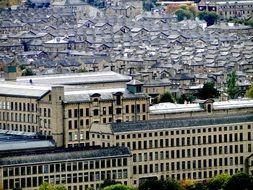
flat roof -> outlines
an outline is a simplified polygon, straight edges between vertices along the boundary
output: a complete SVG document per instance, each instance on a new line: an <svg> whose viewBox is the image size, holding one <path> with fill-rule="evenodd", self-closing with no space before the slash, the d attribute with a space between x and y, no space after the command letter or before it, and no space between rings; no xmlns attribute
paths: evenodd
<svg viewBox="0 0 253 190"><path fill-rule="evenodd" d="M232 109L249 108L253 108L253 99L234 99L236 100L231 100L218 102L214 102L213 105L213 109L215 110L228 109Z"/></svg>
<svg viewBox="0 0 253 190"><path fill-rule="evenodd" d="M247 0L249 1L245 0L247 1L243 0L232 1L226 0L228 1L221 0L217 0L215 3L218 4L236 4L234 3L241 4L253 4L253 1ZM210 1L206 2L207 4L210 3L214 3L213 1Z"/></svg>
<svg viewBox="0 0 253 190"><path fill-rule="evenodd" d="M201 105L197 104L183 104L165 103L160 103L149 107L150 113L153 114L160 114L173 113L190 112L204 111L204 109L199 106Z"/></svg>
<svg viewBox="0 0 253 190"><path fill-rule="evenodd" d="M196 4L192 1L158 1L157 4L165 5L178 4Z"/></svg>
<svg viewBox="0 0 253 190"><path fill-rule="evenodd" d="M10 96L25 97L38 98L42 96L46 93L52 88L48 87L36 86L29 84L18 84L14 82L7 82L3 81L2 83L1 81L0 96Z"/></svg>
<svg viewBox="0 0 253 190"><path fill-rule="evenodd" d="M14 151L25 150L43 148L50 148L55 147L55 146L54 142L50 140L46 140L38 138L37 138L35 133L21 132L14 131L8 130L0 130L0 153L3 152Z"/></svg>
<svg viewBox="0 0 253 190"><path fill-rule="evenodd" d="M93 160L102 158L119 157L126 157L130 156L130 152L129 148L125 147L111 147L107 148L84 149L80 148L81 149L62 149L62 151L54 151L56 152L48 151L49 152L42 151L40 152L38 151L31 154L16 156L16 155L4 157L5 158L0 158L0 165L4 166L13 165L31 164L47 162L55 162L64 161L81 160L85 159L87 160L91 159Z"/></svg>
<svg viewBox="0 0 253 190"><path fill-rule="evenodd" d="M160 103L149 107L150 113L151 114L162 114L190 112L193 112L204 111L203 107L201 107L201 105L197 103L191 104L178 104L166 102L167 103ZM253 99L235 99L237 100L232 100L216 102L213 103L213 108L214 110L233 109L250 108L253 108Z"/></svg>
<svg viewBox="0 0 253 190"><path fill-rule="evenodd" d="M201 117L195 118L189 118L173 119L155 120L151 120L135 122L113 123L111 124L112 132L116 133L120 133L138 131L160 130L164 129L177 128L193 127L202 126L214 125L229 124L233 124L245 122L253 122L253 114L249 114L247 115L238 115L214 117L199 118Z"/></svg>
<svg viewBox="0 0 253 190"><path fill-rule="evenodd" d="M23 77L17 78L17 79L16 83L20 84L21 83L29 84L31 78L33 85L70 85L87 84L102 83L123 82L129 82L131 79L131 77L114 72L110 71L105 71L103 72L96 72L76 73L67 74L47 75L35 76L27 77Z"/></svg>

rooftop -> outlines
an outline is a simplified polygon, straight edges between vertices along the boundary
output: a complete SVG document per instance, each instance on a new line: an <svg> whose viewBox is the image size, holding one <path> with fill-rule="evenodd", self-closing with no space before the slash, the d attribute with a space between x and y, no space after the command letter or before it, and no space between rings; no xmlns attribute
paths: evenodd
<svg viewBox="0 0 253 190"><path fill-rule="evenodd" d="M1 86L0 91L0 95L5 96L11 96L37 98L41 98L44 94L48 93L52 86L59 85L64 85L65 93L66 97L78 95L87 95L95 93L102 93L102 94L110 92L120 92L126 90L123 88L104 89L88 90L90 88L89 85L93 84L102 83L111 83L122 82L126 83L130 81L131 77L113 72L109 71L104 72L95 72L87 73L67 74L49 75L36 76L24 77L20 77L15 81L5 81L4 79L0 79ZM86 84L87 86L82 86Z"/></svg>
<svg viewBox="0 0 253 190"><path fill-rule="evenodd" d="M191 104L183 104L165 103L160 103L149 107L151 115L152 114L159 114L174 113L189 112L204 111L203 107L201 107L201 105L197 103ZM253 108L253 100L249 99L235 99L237 100L232 100L216 102L213 103L213 108L214 110L231 109L250 108L250 107Z"/></svg>
<svg viewBox="0 0 253 190"><path fill-rule="evenodd" d="M34 149L38 149L46 148L55 147L54 143L50 140L46 140L38 138L35 133L21 132L4 130L0 130L0 153L3 152L21 150Z"/></svg>
<svg viewBox="0 0 253 190"><path fill-rule="evenodd" d="M225 109L235 109L244 108L248 108L252 107L253 109L253 100L251 99L238 99L234 100L224 101L218 102L214 102L213 105L214 110Z"/></svg>
<svg viewBox="0 0 253 190"><path fill-rule="evenodd" d="M91 101L91 100L90 96L96 93L99 94L100 94L100 99L103 100L112 100L113 98L113 94L119 92L121 92L122 93L124 98L127 99L134 99L139 97L144 98L148 97L148 95L144 93L139 93L133 94L124 88L114 88L110 89L105 89L89 90L77 91L73 91L65 92L64 97L64 101L65 103L76 102L87 102Z"/></svg>
<svg viewBox="0 0 253 190"><path fill-rule="evenodd" d="M172 113L189 112L204 111L204 109L199 106L201 105L197 104L183 104L165 103L160 103L149 107L150 111L150 113L153 114Z"/></svg>
<svg viewBox="0 0 253 190"><path fill-rule="evenodd" d="M1 82L0 95L5 96L21 96L25 97L38 98L42 96L50 90L50 88L48 87L36 86L29 84L26 85L18 84L14 82L7 82L3 81Z"/></svg>
<svg viewBox="0 0 253 190"><path fill-rule="evenodd" d="M117 158L121 156L121 157L130 156L130 150L126 147L110 147L108 148L83 149L82 148L75 150L77 149L63 149L60 151L47 151L49 152L42 151L40 152L38 151L33 154L31 154L16 156L15 155L6 157L0 158L0 165L8 165L29 164L33 163L50 162L56 162L70 160L93 159L91 160L102 158L117 157Z"/></svg>
<svg viewBox="0 0 253 190"><path fill-rule="evenodd" d="M248 114L250 115L237 115L229 116L215 117L197 118L193 118L173 119L155 120L145 121L135 122L113 123L111 124L112 130L112 132L116 133L120 133L138 131L160 130L164 129L177 128L192 127L213 125L226 124L233 124L245 122L253 122L253 114Z"/></svg>
<svg viewBox="0 0 253 190"><path fill-rule="evenodd" d="M23 77L21 77L17 79L17 83L29 83L29 82L31 78L34 85L38 84L45 85L64 85L85 84L101 83L120 82L129 82L131 79L131 77L113 72L111 71L106 71L104 72L94 72L67 74L62 74L46 76L45 75L41 76Z"/></svg>

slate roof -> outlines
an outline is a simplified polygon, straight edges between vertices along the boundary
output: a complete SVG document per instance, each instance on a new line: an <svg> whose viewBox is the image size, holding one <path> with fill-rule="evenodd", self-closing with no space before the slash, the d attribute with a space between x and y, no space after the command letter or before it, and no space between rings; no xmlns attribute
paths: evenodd
<svg viewBox="0 0 253 190"><path fill-rule="evenodd" d="M142 131L170 129L171 128L177 128L194 127L212 125L228 124L232 124L234 125L238 123L247 122L253 122L253 114L249 114L247 115L238 115L217 117L196 118L171 119L157 120L142 121L136 122L113 123L111 125L112 131L115 133L131 132L136 131Z"/></svg>
<svg viewBox="0 0 253 190"><path fill-rule="evenodd" d="M71 66L78 67L82 63L96 64L103 60L95 56L95 52L108 51L107 63L112 63L117 58L123 58L121 61L132 62L136 62L135 67L141 66L159 69L164 68L172 70L176 73L186 70L193 69L197 66L202 65L216 69L224 69L224 71L231 69L236 62L244 62L239 69L246 71L245 65L251 66L253 59L253 50L252 37L247 34L242 34L235 30L243 28L247 30L249 26L232 27L234 33L228 34L222 33L223 29L232 28L223 24L216 26L209 27L205 30L201 29L204 21L188 20L179 22L175 22L175 16L159 14L144 14L140 15L135 18L129 18L122 16L103 15L94 17L84 16L81 21L76 20L72 9L67 7L62 7L60 11L53 9L43 9L25 10L21 8L18 10L8 11L2 10L0 18L2 20L0 30L4 35L0 37L0 51L4 50L11 54L13 51L17 50L22 52L23 46L20 42L23 38L29 39L29 51L34 51L40 49L51 55L53 45L61 42L65 43L64 50L59 52L59 57L52 56L42 60L34 57L33 65L38 68L51 69L59 65L70 71ZM130 29L121 34L114 35L113 32L120 30L123 25ZM89 56L81 55L80 52L86 49L93 53ZM79 59L75 56L82 56L78 62L67 59L74 55L74 59ZM78 4L81 0L66 0L67 3L71 3ZM127 56L132 56L129 58L124 58L126 49L131 49ZM151 58L145 56L155 51L155 56ZM133 66L125 63L125 71ZM67 48L67 44L71 41L74 45ZM176 78L175 74L172 74L169 79ZM198 45L201 39L205 45ZM53 37L61 37L59 42ZM156 58L157 63L149 63ZM16 27L22 32L15 32ZM141 34L140 30L144 30L145 34ZM112 27L102 27L107 24ZM87 27L87 23L93 24ZM51 42L48 48L47 42ZM154 46L158 49L153 50Z"/></svg>
<svg viewBox="0 0 253 190"><path fill-rule="evenodd" d="M119 92L121 92L124 99L129 99L144 98L148 98L148 95L144 93L139 93L133 94L128 91L124 88L116 88L112 89L103 89L91 90L79 91L75 91L65 92L64 98L64 102L66 103L85 102L90 102L92 101L90 97L94 94L96 93L100 94L100 97L101 101L113 100L113 94Z"/></svg>
<svg viewBox="0 0 253 190"><path fill-rule="evenodd" d="M130 152L129 148L125 147L111 147L109 148L102 148L90 149L86 150L81 148L76 150L72 149L67 149L57 152L58 151L52 152L53 151L44 152L44 151L40 153L38 151L33 154L29 154L20 156L12 156L1 158L0 159L0 165L3 166L13 165L30 164L46 162L59 162L63 161L84 160L91 160L111 158L128 157L130 156Z"/></svg>

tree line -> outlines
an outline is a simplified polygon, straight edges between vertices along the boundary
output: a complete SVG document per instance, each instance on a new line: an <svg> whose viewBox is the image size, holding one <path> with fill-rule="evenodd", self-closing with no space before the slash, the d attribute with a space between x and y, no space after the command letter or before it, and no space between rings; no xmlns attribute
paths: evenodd
<svg viewBox="0 0 253 190"><path fill-rule="evenodd" d="M242 96L249 98L253 98L253 84L248 88L245 94L242 93L237 83L238 82L238 78L235 71L232 71L232 72L228 74L227 79L224 86L223 92L222 92L221 92L217 89L214 81L208 81L204 83L202 88L197 91L199 92L193 93L184 93L182 94L178 97L173 96L169 91L166 92L159 97L155 99L154 103L167 102L183 104L186 102L188 103L188 102L192 103L195 99L200 99L204 100L212 98L219 98L219 96L223 93L229 99L236 99Z"/></svg>
<svg viewBox="0 0 253 190"><path fill-rule="evenodd" d="M201 20L207 21L206 22L208 27L209 26L215 24L219 18L219 16L216 12L212 11L202 11L198 12L194 6L189 6L181 5L175 12L176 17L177 15L177 20L180 21L184 20L185 19L193 19L197 17Z"/></svg>
<svg viewBox="0 0 253 190"><path fill-rule="evenodd" d="M253 178L252 176L242 172L238 172L237 174L231 175L224 173L216 176L208 180L200 181L194 181L190 179L181 180L181 181L174 179L159 180L155 179L151 180L147 180L140 184L139 187L133 187L121 184L122 183L112 180L105 180L103 184L100 186L99 190L253 190ZM44 182L39 188L39 190L68 190L63 184L58 185L54 185ZM90 188L87 190L95 190Z"/></svg>

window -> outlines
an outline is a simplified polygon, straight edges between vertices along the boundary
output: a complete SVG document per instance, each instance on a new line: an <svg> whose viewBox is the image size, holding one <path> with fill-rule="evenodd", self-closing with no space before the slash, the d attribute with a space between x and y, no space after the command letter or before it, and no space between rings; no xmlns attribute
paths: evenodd
<svg viewBox="0 0 253 190"><path fill-rule="evenodd" d="M98 116L99 111L97 110L99 109L97 109L93 110L93 112L94 116Z"/></svg>
<svg viewBox="0 0 253 190"><path fill-rule="evenodd" d="M76 109L74 109L74 117L78 117L78 110Z"/></svg>
<svg viewBox="0 0 253 190"><path fill-rule="evenodd" d="M136 112L139 113L140 113L140 105L138 103L136 106Z"/></svg>
<svg viewBox="0 0 253 190"><path fill-rule="evenodd" d="M47 117L47 110L48 109L44 108L44 117Z"/></svg>
<svg viewBox="0 0 253 190"><path fill-rule="evenodd" d="M121 108L116 108L116 114L121 114Z"/></svg>
<svg viewBox="0 0 253 190"><path fill-rule="evenodd" d="M227 142L227 134L224 134L224 142Z"/></svg>
<svg viewBox="0 0 253 190"><path fill-rule="evenodd" d="M86 108L86 116L89 116L89 108Z"/></svg>
<svg viewBox="0 0 253 190"><path fill-rule="evenodd" d="M142 92L142 87L143 86L139 85L137 86L136 87L136 92L138 93Z"/></svg>
<svg viewBox="0 0 253 190"><path fill-rule="evenodd" d="M142 106L142 112L146 112L146 105L144 103Z"/></svg>
<svg viewBox="0 0 253 190"><path fill-rule="evenodd" d="M69 129L72 129L72 121L70 119L68 122Z"/></svg>
<svg viewBox="0 0 253 190"><path fill-rule="evenodd" d="M243 141L243 133L240 133L240 141Z"/></svg>
<svg viewBox="0 0 253 190"><path fill-rule="evenodd" d="M126 113L129 113L129 105L126 105L125 107Z"/></svg>
<svg viewBox="0 0 253 190"><path fill-rule="evenodd" d="M135 105L131 105L131 113L135 113Z"/></svg>
<svg viewBox="0 0 253 190"><path fill-rule="evenodd" d="M208 113L211 113L212 109L211 104L208 104Z"/></svg>
<svg viewBox="0 0 253 190"><path fill-rule="evenodd" d="M132 147L135 151L136 147L136 142L132 142Z"/></svg>
<svg viewBox="0 0 253 190"><path fill-rule="evenodd" d="M80 113L80 117L83 117L83 109L80 109L79 111Z"/></svg>
<svg viewBox="0 0 253 190"><path fill-rule="evenodd" d="M153 159L153 153L151 151L149 154L149 160L152 161Z"/></svg>
<svg viewBox="0 0 253 190"><path fill-rule="evenodd" d="M68 117L71 118L72 116L72 110L68 110Z"/></svg>
<svg viewBox="0 0 253 190"><path fill-rule="evenodd" d="M117 105L121 105L121 97L122 96L118 95L116 97L116 103Z"/></svg>
<svg viewBox="0 0 253 190"><path fill-rule="evenodd" d="M109 114L113 114L113 110L111 105L109 108Z"/></svg>

